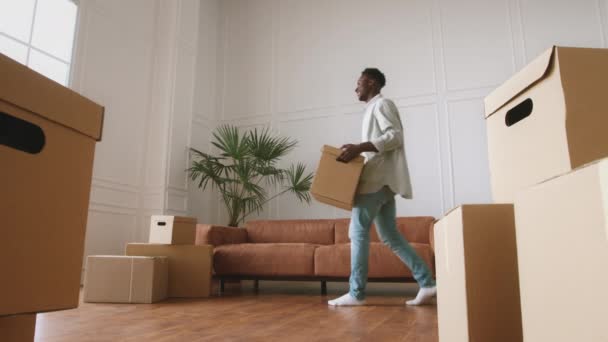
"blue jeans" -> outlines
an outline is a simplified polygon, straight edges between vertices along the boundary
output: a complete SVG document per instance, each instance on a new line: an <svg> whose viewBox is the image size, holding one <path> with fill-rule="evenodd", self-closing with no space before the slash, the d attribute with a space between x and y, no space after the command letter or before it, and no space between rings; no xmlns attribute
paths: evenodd
<svg viewBox="0 0 608 342"><path fill-rule="evenodd" d="M378 192L369 194L360 194L356 196L349 229L349 237L351 241L351 273L349 283L351 296L361 300L365 298L365 290L367 282L370 239L370 228L373 221L376 225L377 232L382 242L390 247L393 252L411 269L413 277L421 287L432 287L436 285L430 270L426 264L417 254L409 243L397 229L396 224L396 213L395 194L386 186Z"/></svg>

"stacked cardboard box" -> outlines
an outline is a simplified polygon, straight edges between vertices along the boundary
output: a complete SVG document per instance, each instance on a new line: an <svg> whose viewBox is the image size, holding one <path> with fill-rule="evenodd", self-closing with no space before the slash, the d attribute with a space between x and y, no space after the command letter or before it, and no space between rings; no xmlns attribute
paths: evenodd
<svg viewBox="0 0 608 342"><path fill-rule="evenodd" d="M85 301L100 302L152 303L171 297L193 298L198 297L209 297L211 290L212 255L214 249L209 245L195 245L197 222L195 218L157 215L151 217L149 243L127 243L125 256L89 256L85 286Z"/></svg>
<svg viewBox="0 0 608 342"><path fill-rule="evenodd" d="M111 256L88 256L84 286L84 302L138 303L153 303L163 300L167 297L168 275L168 259L164 257Z"/></svg>
<svg viewBox="0 0 608 342"><path fill-rule="evenodd" d="M513 209L513 204L465 205L453 210L437 223L434 228L438 295L437 299L439 332L440 341L475 341L516 342L522 340L516 246Z"/></svg>
<svg viewBox="0 0 608 342"><path fill-rule="evenodd" d="M19 330L30 329L28 333L22 336L33 336L35 313L74 308L78 306L83 251L89 201L95 144L101 137L104 108L5 56L0 53L0 153L0 180L2 191L0 198L1 233L0 244L0 268L6 276L0 283L0 320L21 322ZM11 332L6 330L13 324L0 324L0 341L9 340Z"/></svg>
<svg viewBox="0 0 608 342"><path fill-rule="evenodd" d="M133 256L166 256L169 261L169 273L168 296L185 298L207 297L211 294L212 261L213 249L211 245L195 245L196 229L196 218L172 216L152 216L150 231L149 243L131 243L126 246L126 255Z"/></svg>
<svg viewBox="0 0 608 342"><path fill-rule="evenodd" d="M529 188L517 195L515 201L523 329L525 341L608 341L608 292L608 196L608 158L596 162Z"/></svg>
<svg viewBox="0 0 608 342"><path fill-rule="evenodd" d="M192 298L209 297L211 292L212 262L213 248L209 245L176 245L148 243L131 243L126 246L126 254L130 256L166 256L169 261L169 272L168 297Z"/></svg>
<svg viewBox="0 0 608 342"><path fill-rule="evenodd" d="M464 206L447 214L435 227L437 262L439 334L442 341L601 341L608 340L608 327L603 323L608 315L608 295L602 290L608 286L608 188L608 161L602 158L608 157L608 97L604 95L608 82L608 50L552 47L485 98L487 128L493 199L497 204L477 206Z"/></svg>
<svg viewBox="0 0 608 342"><path fill-rule="evenodd" d="M149 241L151 243L155 243L179 245L191 245L195 244L196 232L196 225L197 223L195 218L188 217L170 216L156 215L151 217Z"/></svg>

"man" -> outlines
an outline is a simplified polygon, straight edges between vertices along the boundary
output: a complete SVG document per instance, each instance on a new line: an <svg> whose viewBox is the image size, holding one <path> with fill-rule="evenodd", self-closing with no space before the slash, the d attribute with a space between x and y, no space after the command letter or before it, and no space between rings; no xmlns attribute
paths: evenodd
<svg viewBox="0 0 608 342"><path fill-rule="evenodd" d="M356 92L359 100L367 103L363 120L362 143L344 145L338 161L348 162L363 153L366 160L359 184L353 208L349 232L351 243L351 272L349 284L350 288L348 293L336 299L328 301L328 305L339 306L363 305L365 301L365 290L367 281L370 234L370 227L374 221L379 237L412 271L413 276L421 287L416 298L405 303L409 305L418 305L427 304L436 294L436 285L431 272L427 266L396 228L396 214L395 195L398 194L405 198L412 199L412 192L404 149L403 136L403 129L398 110L392 101L383 97L380 92L386 82L384 74L375 68L367 68L362 73L357 83Z"/></svg>

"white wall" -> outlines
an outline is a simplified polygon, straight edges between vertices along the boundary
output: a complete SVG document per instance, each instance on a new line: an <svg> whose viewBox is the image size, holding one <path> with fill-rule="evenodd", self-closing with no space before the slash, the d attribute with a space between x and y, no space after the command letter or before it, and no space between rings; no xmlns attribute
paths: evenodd
<svg viewBox="0 0 608 342"><path fill-rule="evenodd" d="M177 9L178 15L176 19L178 32L175 41L175 58L173 66L173 88L168 92L172 94L171 101L169 132L169 149L167 169L167 188L165 206L167 215L188 215L189 207L188 179L186 170L189 166L188 151L190 144L190 135L193 118L194 105L193 105L195 84L196 62L198 48L199 0L179 0Z"/></svg>
<svg viewBox="0 0 608 342"><path fill-rule="evenodd" d="M491 201L485 127L483 120L483 97L545 49L554 44L605 48L608 29L608 2L604 0L471 0L461 1L439 0L381 0L372 2L359 0L222 0L218 11L215 4L199 29L209 47L199 47L199 54L209 54L198 66L196 102L200 119L196 131L201 133L198 145L203 146L215 111L219 123L229 123L244 127L268 125L282 134L299 139L300 145L290 159L307 163L314 170L321 145L358 142L363 105L356 102L354 91L356 79L366 66L378 67L387 74L388 84L383 93L397 102L406 128L406 149L411 167L415 199L398 201L398 215L440 215L454 206L464 203L482 203ZM317 204L304 208L292 197L271 204L264 216L277 218L347 217L347 212ZM215 208L198 201L191 212L214 210L207 219L224 224L225 218ZM216 54L217 80L210 74ZM213 103L214 88L218 90L214 109L207 107Z"/></svg>
<svg viewBox="0 0 608 342"><path fill-rule="evenodd" d="M199 0L199 28L193 109L190 136L191 134L190 146L204 152L209 152L211 135L213 129L217 126L218 114L217 106L219 89L218 76L222 74L218 70L221 60L218 55L218 44L220 40L220 24L219 20L220 0ZM217 223L217 202L213 200L215 195L210 190L204 191L198 188L198 184L189 182L189 214L197 218L200 223Z"/></svg>
<svg viewBox="0 0 608 342"><path fill-rule="evenodd" d="M160 213L196 216L200 222L227 223L216 194L201 191L186 179L189 146L209 151L212 130L221 122L246 127L270 126L275 131L300 140L300 146L290 159L305 162L314 170L321 145L357 141L363 105L354 98L355 81L363 67L378 66L388 75L388 85L384 92L398 103L406 128L406 141L416 195L413 201L399 200L399 215L438 215L458 204L468 202L486 202L490 200L482 99L487 93L551 44L606 46L608 27L608 0L565 1L533 0L476 1L420 0L379 0L371 7L361 0L128 0L81 0L79 25L72 77L72 87L107 107L103 141L97 146L87 239L86 254L121 254L127 241L146 241L149 215ZM309 209L288 196L272 203L260 218L344 217L348 213L314 203Z"/></svg>
<svg viewBox="0 0 608 342"><path fill-rule="evenodd" d="M140 0L121 4L121 1L80 1L72 87L86 96L106 107L102 142L97 143L87 231L85 254L123 254L124 242L137 240L144 221L140 209L141 178L146 147L146 128L147 124L154 64L154 49L156 29L156 5Z"/></svg>
<svg viewBox="0 0 608 342"><path fill-rule="evenodd" d="M147 241L149 217L154 214L167 214L186 215L188 210L188 192L186 179L187 151L192 113L195 65L198 46L198 0L80 0L79 5L79 18L72 88L106 107L102 142L97 143L85 251L85 255L98 254L123 254L126 242Z"/></svg>

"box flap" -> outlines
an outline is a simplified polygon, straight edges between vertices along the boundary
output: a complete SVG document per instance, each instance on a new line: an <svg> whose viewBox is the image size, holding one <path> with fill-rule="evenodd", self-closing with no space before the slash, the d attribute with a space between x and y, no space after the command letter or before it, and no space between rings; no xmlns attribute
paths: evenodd
<svg viewBox="0 0 608 342"><path fill-rule="evenodd" d="M341 150L341 149L331 146L327 145L324 145L321 150L322 153L324 153L336 156L336 157L340 155L342 151Z"/></svg>
<svg viewBox="0 0 608 342"><path fill-rule="evenodd" d="M608 170L608 157L590 162L575 168L561 173L553 176L535 184L531 187L539 186L552 181L556 179L572 173L578 172L580 170L599 164L598 167L601 170Z"/></svg>
<svg viewBox="0 0 608 342"><path fill-rule="evenodd" d="M338 148L332 146L326 145L325 144L321 150L322 153L331 155L336 157L337 158L342 152L342 150ZM365 159L363 156L358 156L351 160L349 163L363 163Z"/></svg>
<svg viewBox="0 0 608 342"><path fill-rule="evenodd" d="M463 204L455 207L447 211L443 216L443 218L447 217L448 216L459 209L463 211L471 209L487 207L511 206L513 205L510 203L474 203L472 204ZM440 219L436 221L440 221L442 219Z"/></svg>
<svg viewBox="0 0 608 342"><path fill-rule="evenodd" d="M461 210L465 210L465 208L467 208L481 206L486 205L484 204L461 204L461 205L454 207L447 211L443 216L443 217L447 217L448 216L454 212L460 209Z"/></svg>
<svg viewBox="0 0 608 342"><path fill-rule="evenodd" d="M156 222L160 221L161 222L185 223L197 224L197 218L193 217L178 216L164 215L152 215L151 217L151 221Z"/></svg>
<svg viewBox="0 0 608 342"><path fill-rule="evenodd" d="M446 212L445 213L443 216L443 217L447 217L449 215L453 212L462 207L463 206L458 206L454 207L450 209ZM442 219L437 220L439 221Z"/></svg>
<svg viewBox="0 0 608 342"><path fill-rule="evenodd" d="M184 223L195 224L197 223L197 219L193 217L189 217L175 216L174 218L174 222Z"/></svg>
<svg viewBox="0 0 608 342"><path fill-rule="evenodd" d="M104 107L57 83L0 53L0 99L41 116L56 123L73 129L98 141L101 140L103 123Z"/></svg>
<svg viewBox="0 0 608 342"><path fill-rule="evenodd" d="M485 117L487 118L497 111L512 99L524 91L536 82L543 78L549 69L556 48L555 46L547 50L487 96L484 100L485 106Z"/></svg>

